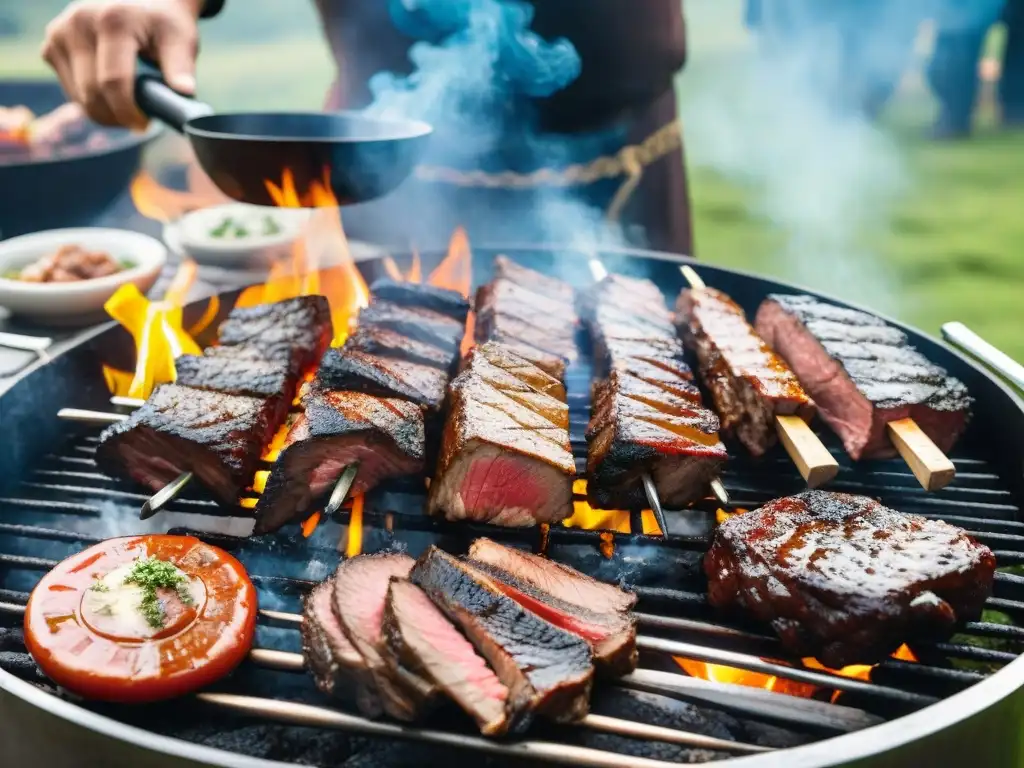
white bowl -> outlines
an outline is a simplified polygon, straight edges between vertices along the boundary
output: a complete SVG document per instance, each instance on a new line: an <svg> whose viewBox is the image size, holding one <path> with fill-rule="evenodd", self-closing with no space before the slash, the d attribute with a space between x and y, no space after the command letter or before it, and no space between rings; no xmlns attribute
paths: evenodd
<svg viewBox="0 0 1024 768"><path fill-rule="evenodd" d="M79 245L88 250L107 252L118 261L128 260L134 263L133 267L105 277L62 283L32 283L0 277L0 305L16 315L49 325L85 325L105 318L103 306L121 285L132 283L144 292L152 286L167 260L167 248L158 240L136 232L106 228L68 228L45 231L21 236L0 242L0 274L14 268L23 267L65 245Z"/></svg>
<svg viewBox="0 0 1024 768"><path fill-rule="evenodd" d="M231 203L206 208L191 212L165 226L163 236L166 243L174 252L191 257L201 264L226 268L265 268L278 258L287 255L295 241L303 234L311 212L305 209L277 208ZM246 225L247 235L243 237L225 236L216 237L212 233L228 218ZM280 230L271 234L263 234L262 227L263 217L270 217Z"/></svg>

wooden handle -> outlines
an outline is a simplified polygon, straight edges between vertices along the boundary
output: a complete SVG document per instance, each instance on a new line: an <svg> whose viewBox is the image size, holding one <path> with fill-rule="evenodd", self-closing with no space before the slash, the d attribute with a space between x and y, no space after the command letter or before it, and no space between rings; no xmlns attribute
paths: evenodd
<svg viewBox="0 0 1024 768"><path fill-rule="evenodd" d="M778 434L787 452L810 488L818 488L834 479L838 472L839 467L837 462L804 420L798 416L790 415L777 415L775 419Z"/></svg>
<svg viewBox="0 0 1024 768"><path fill-rule="evenodd" d="M698 290L702 290L706 288L706 284L697 272L690 266L685 264L680 266L680 271L693 289Z"/></svg>
<svg viewBox="0 0 1024 768"><path fill-rule="evenodd" d="M954 465L913 420L908 418L887 423L889 435L900 454L907 463L924 489L928 491L936 491L948 485L954 479L956 471Z"/></svg>

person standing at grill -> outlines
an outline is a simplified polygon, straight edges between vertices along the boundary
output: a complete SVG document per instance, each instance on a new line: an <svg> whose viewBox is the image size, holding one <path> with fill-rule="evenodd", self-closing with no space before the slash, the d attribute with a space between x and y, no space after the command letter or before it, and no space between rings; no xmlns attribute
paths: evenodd
<svg viewBox="0 0 1024 768"><path fill-rule="evenodd" d="M458 223L481 239L560 240L596 231L601 219L615 223L636 244L684 253L692 252L689 202L673 79L685 61L685 31L681 0L573 0L525 3L496 0L315 0L339 71L326 108L361 109L380 97L378 73L391 72L401 77L413 71L409 51L433 45L435 52L449 49L442 41L465 39L476 14L491 13L498 29L493 58L480 64L495 66L494 84L507 89L496 96L487 125L494 135L482 137L438 118L429 156L400 190L385 199L346 210L346 229L355 237L387 243L398 229L422 246L432 247ZM145 123L132 98L132 80L138 53L158 62L171 86L187 94L195 90L194 67L198 46L197 19L218 14L225 0L77 0L49 24L43 50L70 98L83 104L96 122L137 127ZM481 152L461 151L474 141L487 147ZM467 74L464 66L452 75Z"/></svg>

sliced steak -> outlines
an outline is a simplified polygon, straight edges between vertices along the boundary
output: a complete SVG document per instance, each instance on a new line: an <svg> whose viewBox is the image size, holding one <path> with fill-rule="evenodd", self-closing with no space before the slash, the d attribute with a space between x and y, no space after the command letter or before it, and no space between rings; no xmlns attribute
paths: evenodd
<svg viewBox="0 0 1024 768"><path fill-rule="evenodd" d="M467 319L470 308L469 301L458 292L423 283L413 283L382 278L373 282L369 289L373 297L400 306L421 308L444 315L464 325Z"/></svg>
<svg viewBox="0 0 1024 768"><path fill-rule="evenodd" d="M403 306L374 298L369 306L361 311L358 318L358 326L375 327L391 330L411 339L434 346L451 353L457 352L465 332L465 324L443 314L419 307Z"/></svg>
<svg viewBox="0 0 1024 768"><path fill-rule="evenodd" d="M496 278L506 280L521 286L533 292L554 300L560 304L567 307L572 306L575 299L575 290L567 283L523 266L505 256L500 255L493 260L493 271Z"/></svg>
<svg viewBox="0 0 1024 768"><path fill-rule="evenodd" d="M774 422L777 415L797 415L809 422L814 418L815 406L791 370L768 346L747 321L743 310L725 294L713 289L687 290L682 292L677 303L677 322L680 335L698 357L702 377L713 398L723 431L735 435L754 456L761 456L778 441Z"/></svg>
<svg viewBox="0 0 1024 768"><path fill-rule="evenodd" d="M543 620L505 595L494 579L466 562L461 561L432 546L417 562L411 573L411 578L466 636L489 663L501 681L508 689L510 706L514 709L522 701L529 712L541 714L560 722L576 721L587 714L593 675L590 648L582 639Z"/></svg>
<svg viewBox="0 0 1024 768"><path fill-rule="evenodd" d="M475 346L464 358L463 368L470 368L481 357L494 366L513 375L536 391L553 397L563 402L566 402L566 393L564 385L560 379L556 378L521 356L508 346L492 341Z"/></svg>
<svg viewBox="0 0 1024 768"><path fill-rule="evenodd" d="M329 304L324 296L303 296L278 302L233 309L219 328L219 343L223 346L244 346L258 350L265 358L286 362L293 373L300 375L310 370L317 364L333 337L333 330Z"/></svg>
<svg viewBox="0 0 1024 768"><path fill-rule="evenodd" d="M533 586L571 605L604 613L631 611L637 601L636 594L596 580L576 570L544 557L502 545L488 538L478 538L471 544L468 555L473 561L497 568L513 576L519 581Z"/></svg>
<svg viewBox="0 0 1024 768"><path fill-rule="evenodd" d="M365 662L369 678L368 686L373 685L379 694L383 710L396 719L411 721L423 714L433 703L437 690L430 682L405 667L396 668L387 663L382 626L385 604L391 579L408 577L414 561L406 555L394 554L358 556L342 562L335 573L334 607L335 613L349 640Z"/></svg>
<svg viewBox="0 0 1024 768"><path fill-rule="evenodd" d="M494 388L525 407L547 419L551 424L567 431L569 423L568 407L565 401L540 392L520 378L492 364L482 356L474 356L467 361L462 373L450 384L453 388L465 381L482 382Z"/></svg>
<svg viewBox="0 0 1024 768"><path fill-rule="evenodd" d="M273 400L246 397L206 391L172 384L164 384L157 388L147 401L126 420L110 426L102 433L96 455L97 464L106 473L133 479L153 490L158 490L186 471L194 473L200 482L223 504L233 506L237 504L240 493L252 483L264 446L268 444L277 426L272 421L277 409Z"/></svg>
<svg viewBox="0 0 1024 768"><path fill-rule="evenodd" d="M941 450L948 453L965 429L970 415L971 399L964 384L928 360L909 344L908 338L900 330L867 313L828 304L807 295L772 295L759 307L755 327L767 343L787 362L818 407L819 414L841 439L852 459L894 457L897 451L888 438L886 426L889 422L911 417Z"/></svg>
<svg viewBox="0 0 1024 768"><path fill-rule="evenodd" d="M445 426L436 473L429 488L428 511L432 514L443 514L450 520L466 519L508 526L527 526L561 521L572 513L572 484L575 473L575 463L570 449L568 430L554 425L543 427L537 419L546 417L513 400L466 371L457 378L451 389L449 420Z"/></svg>
<svg viewBox="0 0 1024 768"><path fill-rule="evenodd" d="M317 385L327 390L349 390L382 397L394 397L408 400L432 411L439 411L443 405L448 378L446 372L436 367L366 353L350 348L346 345L341 348L331 348L324 354L317 376Z"/></svg>
<svg viewBox="0 0 1024 768"><path fill-rule="evenodd" d="M345 341L345 348L383 357L390 357L437 368L443 371L450 371L458 359L458 352L444 349L411 339L395 331L374 326L361 326Z"/></svg>
<svg viewBox="0 0 1024 768"><path fill-rule="evenodd" d="M408 580L392 579L384 611L383 630L390 658L429 681L455 702L476 721L482 733L489 735L503 735L513 725L510 715L524 709L526 701L510 702L508 689L498 678L468 640L449 621L420 588Z"/></svg>
<svg viewBox="0 0 1024 768"><path fill-rule="evenodd" d="M333 607L335 585L333 577L313 588L303 602L303 619L301 631L303 653L318 688L324 693L356 706L367 717L378 717L382 712L380 698L373 683L365 661L348 639Z"/></svg>
<svg viewBox="0 0 1024 768"><path fill-rule="evenodd" d="M506 349L540 369L547 374L561 382L565 381L566 361L561 356L547 352L519 339L506 337L499 333L493 333L489 339L483 339L477 338L481 345L489 340L499 344Z"/></svg>
<svg viewBox="0 0 1024 768"><path fill-rule="evenodd" d="M993 553L960 529L943 522L897 512L866 497L809 490L796 496L773 500L758 510L733 516L718 528L714 542L705 559L711 605L771 624L787 649L800 656L813 656L829 667L878 663L904 643L917 640L940 641L949 637L959 623L978 619L992 588L995 560Z"/></svg>
<svg viewBox="0 0 1024 768"><path fill-rule="evenodd" d="M387 478L421 474L424 469L425 434L423 412L415 403L394 398L382 398L357 392L314 389L303 401L304 409L290 429L284 446L272 469L266 487L255 508L256 523L253 534L259 535L273 531L288 523L304 518L314 502L330 491L346 467L357 463L358 471L350 494L366 493Z"/></svg>

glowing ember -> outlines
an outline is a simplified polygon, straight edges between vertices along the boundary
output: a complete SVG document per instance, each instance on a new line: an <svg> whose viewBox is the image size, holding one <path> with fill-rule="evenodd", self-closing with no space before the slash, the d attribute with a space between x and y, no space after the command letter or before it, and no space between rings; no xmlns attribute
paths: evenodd
<svg viewBox="0 0 1024 768"><path fill-rule="evenodd" d="M573 503L574 511L572 515L561 523L564 527L579 528L589 530L602 530L623 533L631 533L630 512L619 510L600 510L592 508L586 501L578 500ZM650 535L661 535L661 530L652 511L644 509L641 514L643 529L642 533ZM585 496L587 492L587 479L579 478L573 482L573 493L577 496Z"/></svg>
<svg viewBox="0 0 1024 768"><path fill-rule="evenodd" d="M364 498L361 493L353 498L349 522L345 555L350 558L361 554L362 548L362 539L363 517Z"/></svg>
<svg viewBox="0 0 1024 768"><path fill-rule="evenodd" d="M303 538L309 538L315 530L321 519L321 513L317 511L304 521L301 527Z"/></svg>

